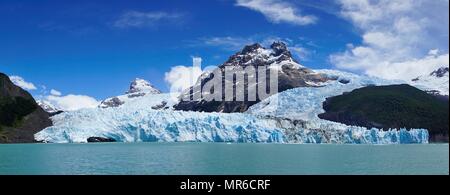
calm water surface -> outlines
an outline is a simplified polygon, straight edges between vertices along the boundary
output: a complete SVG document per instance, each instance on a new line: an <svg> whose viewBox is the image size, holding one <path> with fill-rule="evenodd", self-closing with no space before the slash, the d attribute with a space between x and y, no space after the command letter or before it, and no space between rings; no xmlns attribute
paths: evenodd
<svg viewBox="0 0 450 195"><path fill-rule="evenodd" d="M449 144L411 145L294 145L272 144L232 144L210 143L108 143L106 144L22 144L0 145L0 174L159 174L267 174L271 175L284 174L449 174Z"/></svg>

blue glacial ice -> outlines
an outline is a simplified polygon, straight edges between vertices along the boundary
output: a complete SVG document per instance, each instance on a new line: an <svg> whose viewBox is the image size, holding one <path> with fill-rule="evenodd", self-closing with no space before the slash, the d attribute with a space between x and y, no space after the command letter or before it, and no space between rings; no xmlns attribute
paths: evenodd
<svg viewBox="0 0 450 195"><path fill-rule="evenodd" d="M313 88L296 88L274 95L253 106L245 113L211 113L176 111L170 109L151 109L165 101L169 107L176 103L172 94L149 94L130 101L119 107L86 109L59 114L52 118L54 125L34 135L36 140L54 143L85 143L89 137L109 137L121 142L248 142L279 143L325 143L348 144L392 144L415 143L428 143L428 131L424 129L392 129L384 131L377 129L367 129L363 127L356 127L319 119L316 115L323 112L322 103L327 97L338 95L354 89L369 85L383 85L399 83L395 81L388 81L331 70L320 70L320 72L335 76L339 79L345 79L351 82L346 84L336 81L325 83L323 87Z"/></svg>

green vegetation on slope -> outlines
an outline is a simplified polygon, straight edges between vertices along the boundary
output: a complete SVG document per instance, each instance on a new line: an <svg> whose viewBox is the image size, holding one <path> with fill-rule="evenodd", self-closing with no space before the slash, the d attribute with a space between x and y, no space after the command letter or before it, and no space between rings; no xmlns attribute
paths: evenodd
<svg viewBox="0 0 450 195"><path fill-rule="evenodd" d="M432 139L440 139L436 141L448 141L449 121L449 104L448 100L443 100L411 86L405 84L403 85L379 86L373 86L361 88L339 96L329 98L324 104L325 113L319 115L320 118L343 123L349 125L353 125L364 126L370 128L374 127L386 129L391 128L425 128L429 130Z"/></svg>
<svg viewBox="0 0 450 195"><path fill-rule="evenodd" d="M2 97L4 98L0 98L0 126L15 126L19 122L26 116L31 113L35 111L37 107L35 103L32 100L26 99L22 97Z"/></svg>

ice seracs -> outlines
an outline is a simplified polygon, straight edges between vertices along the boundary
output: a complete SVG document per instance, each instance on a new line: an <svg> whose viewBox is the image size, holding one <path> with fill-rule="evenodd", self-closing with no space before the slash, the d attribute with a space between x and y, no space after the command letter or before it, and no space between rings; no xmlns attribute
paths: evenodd
<svg viewBox="0 0 450 195"><path fill-rule="evenodd" d="M306 87L291 89L268 98L253 106L245 113L211 113L187 111L175 111L170 107L177 103L172 94L155 94L138 97L131 101L126 101L122 106L105 108L89 109L63 113L52 118L54 125L34 135L37 141L60 143L86 142L91 137L110 138L120 142L239 142L314 143L361 144L389 144L412 143L428 143L428 131L424 129L393 129L385 131L378 129L371 129L351 126L319 119L317 114L322 112L321 102L327 97L343 93L362 86L395 83L370 77L358 76L353 74L327 70L316 71L334 76L336 80L327 82L325 86L317 88ZM339 80L347 80L346 84L339 82Z"/></svg>

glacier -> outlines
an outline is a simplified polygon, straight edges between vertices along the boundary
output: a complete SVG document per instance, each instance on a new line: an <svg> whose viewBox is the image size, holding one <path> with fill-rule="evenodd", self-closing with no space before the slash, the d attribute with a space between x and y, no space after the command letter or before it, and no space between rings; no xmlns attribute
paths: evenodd
<svg viewBox="0 0 450 195"><path fill-rule="evenodd" d="M172 110L172 106L177 103L176 94L147 94L129 101L118 107L98 108L92 108L62 113L52 117L53 125L34 135L35 139L42 142L59 143L85 143L89 137L103 137L112 138L120 142L241 142L264 143L320 143L343 144L395 144L428 143L428 131L424 129L395 129L383 130L352 126L320 119L316 116L323 112L322 103L326 98L348 92L358 88L370 85L382 85L397 84L401 81L389 81L332 70L317 70L317 72L324 73L336 78L336 80L325 83L319 87L304 87L288 90L274 95L254 105L246 113L210 113ZM158 107L164 101L165 108Z"/></svg>

